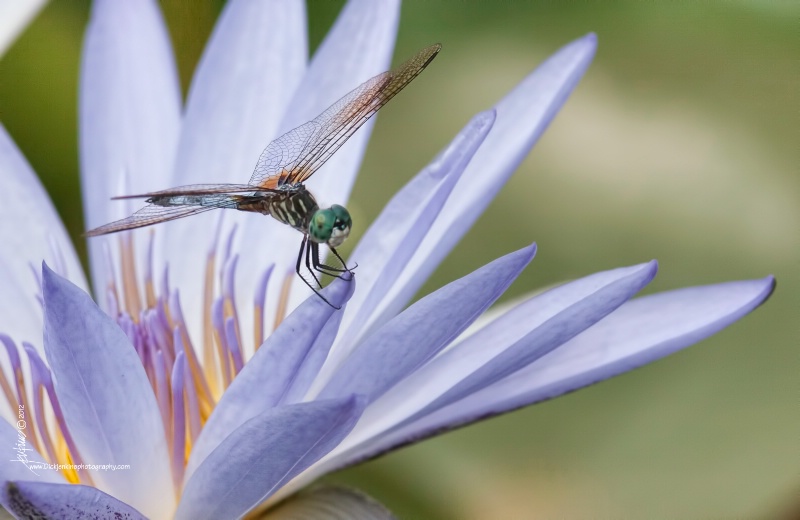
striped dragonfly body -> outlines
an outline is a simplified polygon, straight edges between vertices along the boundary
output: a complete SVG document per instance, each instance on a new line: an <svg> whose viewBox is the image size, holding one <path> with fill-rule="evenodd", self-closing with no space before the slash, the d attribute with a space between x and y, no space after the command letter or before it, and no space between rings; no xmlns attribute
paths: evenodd
<svg viewBox="0 0 800 520"><path fill-rule="evenodd" d="M307 235L309 234L309 225L315 213L319 210L319 206L313 196L301 183L286 189L279 190L268 197L244 197L238 202L237 210L253 212L269 215L281 222Z"/></svg>

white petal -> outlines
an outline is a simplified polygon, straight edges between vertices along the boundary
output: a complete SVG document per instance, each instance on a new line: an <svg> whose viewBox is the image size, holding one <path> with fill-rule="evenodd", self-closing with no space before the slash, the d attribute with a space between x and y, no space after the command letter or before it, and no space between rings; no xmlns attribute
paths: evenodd
<svg viewBox="0 0 800 520"><path fill-rule="evenodd" d="M247 183L261 152L276 135L280 121L305 69L307 54L305 5L300 0L235 0L226 5L198 66L190 91L177 154L174 174L162 187L199 183ZM226 210L224 215L210 213L161 225L165 260L169 263L171 281L182 290L185 313L192 336L199 337L202 299L200 291L204 277L204 261L218 218L224 218L225 230L238 223L237 241L247 253L240 256L237 279L237 303L243 310L251 307L253 288L267 265L273 262L273 249L277 237L287 233L297 240L299 235L272 219L256 214ZM242 328L251 330L251 312L243 312ZM280 285L280 279L270 285Z"/></svg>
<svg viewBox="0 0 800 520"><path fill-rule="evenodd" d="M44 353L42 341L42 308L37 296L40 292L37 280L42 260L62 270L64 274L84 290L87 286L79 261L65 229L40 182L1 124L0 126L0 232L0 288L0 331L11 337L20 348L23 341L30 342L44 358ZM12 419L3 399L3 416ZM27 366L27 356L22 356L23 364ZM0 359L6 359L3 353Z"/></svg>
<svg viewBox="0 0 800 520"><path fill-rule="evenodd" d="M0 0L0 58L25 28L33 19L45 4L47 0Z"/></svg>
<svg viewBox="0 0 800 520"><path fill-rule="evenodd" d="M163 188L172 166L180 121L180 96L175 66L165 25L155 2L148 0L135 0L120 2L113 0L100 0L94 3L83 49L80 90L80 143L81 175L86 228L92 228L126 216L140 206L136 204L108 200L113 196L146 192ZM109 240L116 252L116 237L91 238L89 245L93 281L101 303L106 300L100 289L105 288L108 275L103 243ZM144 247L140 247L140 258L144 256ZM137 236L147 236L143 230Z"/></svg>

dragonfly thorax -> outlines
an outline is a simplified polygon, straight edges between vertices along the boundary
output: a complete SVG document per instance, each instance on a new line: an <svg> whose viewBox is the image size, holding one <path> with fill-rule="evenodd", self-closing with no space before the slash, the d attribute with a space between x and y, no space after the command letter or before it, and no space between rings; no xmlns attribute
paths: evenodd
<svg viewBox="0 0 800 520"><path fill-rule="evenodd" d="M348 237L352 224L352 220L347 209L339 205L334 205L326 209L320 209L312 194L301 184L282 187L268 196L252 196L244 197L236 204L239 210L257 212L270 215L277 220L307 235L313 243L325 243L331 247L338 247Z"/></svg>
<svg viewBox="0 0 800 520"><path fill-rule="evenodd" d="M313 241L319 243L326 243L331 247L339 247L349 235L352 224L352 220L347 209L340 205L332 205L330 208L317 210L312 217L309 223L308 232L309 238Z"/></svg>

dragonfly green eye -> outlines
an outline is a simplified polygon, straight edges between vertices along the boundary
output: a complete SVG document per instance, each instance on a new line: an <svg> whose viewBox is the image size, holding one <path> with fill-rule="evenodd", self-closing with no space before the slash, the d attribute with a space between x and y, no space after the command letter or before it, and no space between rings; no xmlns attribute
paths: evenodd
<svg viewBox="0 0 800 520"><path fill-rule="evenodd" d="M309 225L309 234L312 240L318 243L326 242L330 247L339 247L349 235L352 224L352 220L347 209L339 205L333 205L331 208L319 210L314 214Z"/></svg>

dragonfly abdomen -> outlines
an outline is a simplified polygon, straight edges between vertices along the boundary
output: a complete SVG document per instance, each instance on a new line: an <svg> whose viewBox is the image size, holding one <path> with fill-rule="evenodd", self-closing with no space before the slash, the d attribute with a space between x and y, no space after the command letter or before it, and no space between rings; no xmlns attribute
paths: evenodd
<svg viewBox="0 0 800 520"><path fill-rule="evenodd" d="M204 194L206 195L176 195L152 197L146 201L154 205L166 207L175 206L218 206L222 205L227 201L231 200L230 195Z"/></svg>

